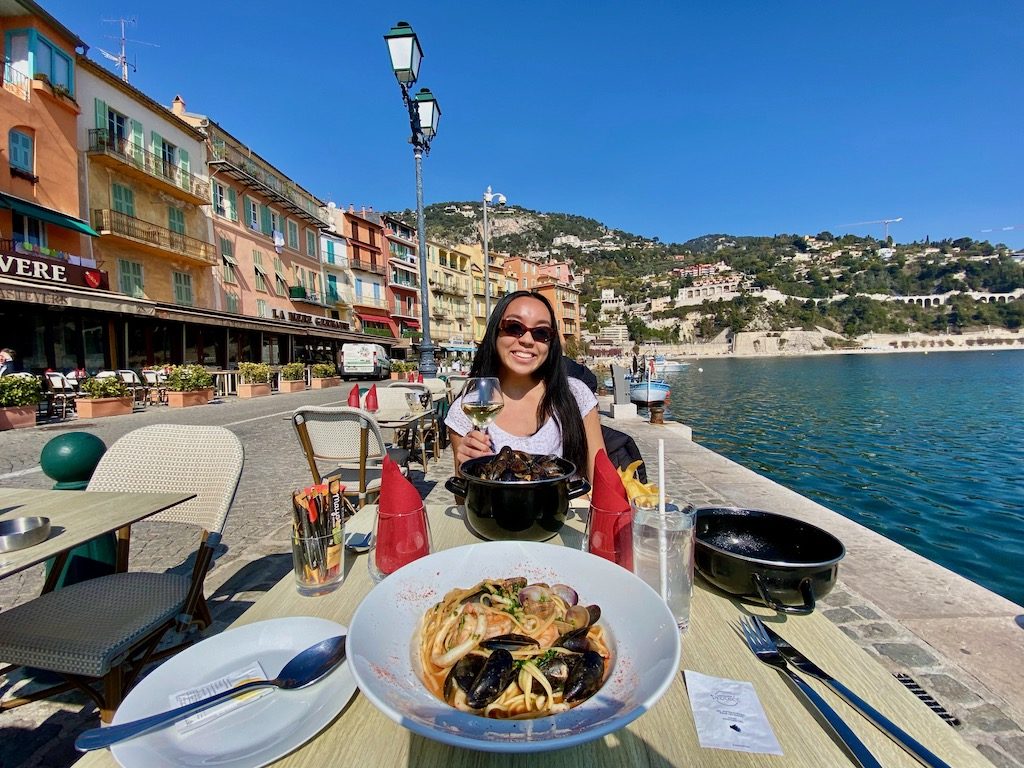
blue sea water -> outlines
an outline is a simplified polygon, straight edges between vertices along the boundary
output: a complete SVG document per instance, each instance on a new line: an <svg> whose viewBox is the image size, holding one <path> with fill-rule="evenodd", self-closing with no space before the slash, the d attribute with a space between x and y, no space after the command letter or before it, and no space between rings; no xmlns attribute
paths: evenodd
<svg viewBox="0 0 1024 768"><path fill-rule="evenodd" d="M1024 353L1016 351L913 354L843 355L822 357L698 360L682 373L671 375L671 417L691 426L696 441L876 531L1020 604L1024 604L1024 395Z"/></svg>

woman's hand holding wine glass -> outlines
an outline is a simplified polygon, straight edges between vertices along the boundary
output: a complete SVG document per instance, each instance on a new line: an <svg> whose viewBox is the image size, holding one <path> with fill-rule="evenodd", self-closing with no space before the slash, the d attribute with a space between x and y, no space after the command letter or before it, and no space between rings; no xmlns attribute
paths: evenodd
<svg viewBox="0 0 1024 768"><path fill-rule="evenodd" d="M468 378L463 390L462 399L462 409L475 428L467 433L460 442L456 457L457 464L460 465L468 460L493 453L491 442L487 429L494 421L504 406L504 402L499 382L496 377Z"/></svg>

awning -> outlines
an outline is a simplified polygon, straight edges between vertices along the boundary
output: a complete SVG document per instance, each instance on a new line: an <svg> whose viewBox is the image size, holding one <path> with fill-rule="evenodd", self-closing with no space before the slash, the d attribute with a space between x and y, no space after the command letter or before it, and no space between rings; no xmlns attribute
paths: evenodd
<svg viewBox="0 0 1024 768"><path fill-rule="evenodd" d="M254 262L254 270L264 277L268 276L266 269L260 264Z"/></svg>
<svg viewBox="0 0 1024 768"><path fill-rule="evenodd" d="M416 329L420 328L420 324L418 320L407 319L400 322L404 325L410 328Z"/></svg>
<svg viewBox="0 0 1024 768"><path fill-rule="evenodd" d="M4 193L0 191L0 208L5 208L30 217L44 221L94 237L99 237L98 233L83 221L68 215Z"/></svg>
<svg viewBox="0 0 1024 768"><path fill-rule="evenodd" d="M442 348L452 351L463 352L475 352L476 348L472 346L461 344L441 344Z"/></svg>
<svg viewBox="0 0 1024 768"><path fill-rule="evenodd" d="M232 266L237 266L238 262L235 257L231 254L227 252L222 252L222 258L223 262Z"/></svg>
<svg viewBox="0 0 1024 768"><path fill-rule="evenodd" d="M363 313L357 312L356 314L364 324L369 323L373 323L386 326L391 330L392 334L396 338L400 336L397 326L393 319L387 316L378 315L367 313Z"/></svg>

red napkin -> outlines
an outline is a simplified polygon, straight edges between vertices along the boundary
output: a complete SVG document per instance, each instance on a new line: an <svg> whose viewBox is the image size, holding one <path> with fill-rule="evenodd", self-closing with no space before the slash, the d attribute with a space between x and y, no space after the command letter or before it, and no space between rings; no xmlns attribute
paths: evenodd
<svg viewBox="0 0 1024 768"><path fill-rule="evenodd" d="M422 373L418 373L417 376L417 383L424 383L424 378Z"/></svg>
<svg viewBox="0 0 1024 768"><path fill-rule="evenodd" d="M353 386L353 387L348 396L348 406L356 408L360 408L360 394L358 384Z"/></svg>
<svg viewBox="0 0 1024 768"><path fill-rule="evenodd" d="M377 411L379 407L376 386L374 383L367 392L365 400L365 409L370 412L373 413Z"/></svg>
<svg viewBox="0 0 1024 768"><path fill-rule="evenodd" d="M376 567L381 573L388 574L430 552L430 541L423 501L415 487L403 476L397 464L386 456L383 463L380 494L378 502L376 542L374 553Z"/></svg>
<svg viewBox="0 0 1024 768"><path fill-rule="evenodd" d="M626 491L616 470L602 448L595 458L591 509L587 529L588 551L623 566L629 570L633 569L631 518L631 510Z"/></svg>
<svg viewBox="0 0 1024 768"><path fill-rule="evenodd" d="M412 382L416 381L415 380L416 373L413 371L409 371L407 375L407 381Z"/></svg>

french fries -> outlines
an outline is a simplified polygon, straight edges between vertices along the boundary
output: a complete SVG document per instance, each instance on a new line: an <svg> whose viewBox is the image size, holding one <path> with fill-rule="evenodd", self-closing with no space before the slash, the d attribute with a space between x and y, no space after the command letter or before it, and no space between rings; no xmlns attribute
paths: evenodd
<svg viewBox="0 0 1024 768"><path fill-rule="evenodd" d="M626 490L628 499L632 499L639 495L652 494L657 494L659 490L656 484L650 483L645 484L640 482L635 475L637 469L643 460L636 460L625 468L619 469L617 471Z"/></svg>

